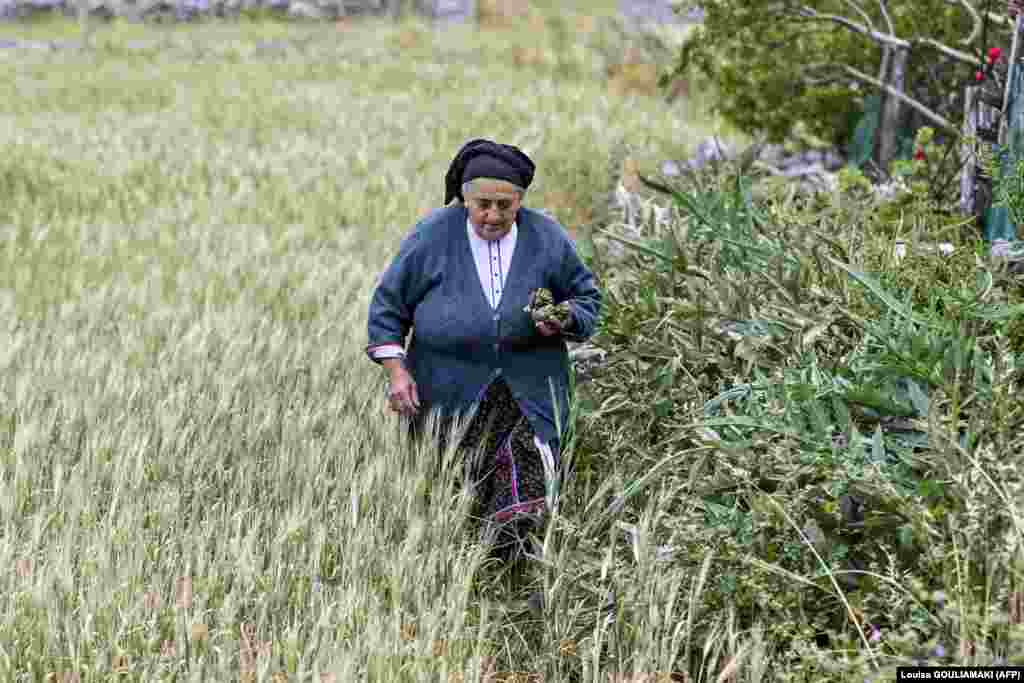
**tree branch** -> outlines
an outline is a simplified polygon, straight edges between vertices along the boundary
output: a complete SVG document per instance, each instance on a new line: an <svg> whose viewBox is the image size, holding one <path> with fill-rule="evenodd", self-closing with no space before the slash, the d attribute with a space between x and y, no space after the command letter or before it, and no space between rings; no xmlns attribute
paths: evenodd
<svg viewBox="0 0 1024 683"><path fill-rule="evenodd" d="M880 44L905 49L910 49L916 45L926 46L965 63L973 65L977 63L976 57L947 46L931 38L917 38L912 41L908 41L897 37L891 34L882 33L853 21L843 16L821 13L809 7L803 6L797 10L799 16L808 19L818 21L826 21L839 24L853 31L869 38Z"/></svg>
<svg viewBox="0 0 1024 683"><path fill-rule="evenodd" d="M873 31L875 28L873 22L870 17L862 7L854 0L844 0L844 3L861 16L865 26L870 27ZM894 34L894 31L890 28L889 32Z"/></svg>
<svg viewBox="0 0 1024 683"><path fill-rule="evenodd" d="M959 135L959 130L950 122L923 104L899 91L891 86L848 65L839 65L844 72L856 79L879 88L917 111L934 124L955 135Z"/></svg>
<svg viewBox="0 0 1024 683"><path fill-rule="evenodd" d="M990 12L984 12L988 20L1010 28L1013 26L1013 22L1008 19L1004 16ZM968 0L945 0L946 3L952 5L966 5ZM971 7L968 9L976 14L978 12Z"/></svg>
<svg viewBox="0 0 1024 683"><path fill-rule="evenodd" d="M962 45L972 45L978 37L982 30L982 21L978 13L968 0L960 0L961 4L971 16L973 24L972 32L965 40L961 41Z"/></svg>
<svg viewBox="0 0 1024 683"><path fill-rule="evenodd" d="M870 38L879 43L905 49L911 48L911 43L890 34L885 34L839 15L821 13L809 7L803 6L797 9L798 15L807 19L819 21L826 21L839 24L855 32Z"/></svg>
<svg viewBox="0 0 1024 683"><path fill-rule="evenodd" d="M921 45L930 47L950 57L958 60L967 64L974 65L978 64L978 58L974 56L947 46L931 38L919 38L912 41L916 45Z"/></svg>
<svg viewBox="0 0 1024 683"><path fill-rule="evenodd" d="M890 34L895 34L895 28L888 11L887 0L877 0L883 17L885 21Z"/></svg>

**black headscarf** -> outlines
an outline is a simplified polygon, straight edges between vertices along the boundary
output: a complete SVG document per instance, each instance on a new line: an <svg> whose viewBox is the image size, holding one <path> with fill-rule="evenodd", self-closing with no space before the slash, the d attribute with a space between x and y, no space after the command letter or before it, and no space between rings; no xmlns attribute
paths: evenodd
<svg viewBox="0 0 1024 683"><path fill-rule="evenodd" d="M446 188L444 205L448 205L454 197L464 202L461 187L463 183L476 177L485 177L505 180L525 189L531 184L534 176L535 166L528 156L515 146L500 144L484 139L475 139L465 144L454 158L446 175L445 183ZM473 159L478 159L472 166L467 174L467 168Z"/></svg>

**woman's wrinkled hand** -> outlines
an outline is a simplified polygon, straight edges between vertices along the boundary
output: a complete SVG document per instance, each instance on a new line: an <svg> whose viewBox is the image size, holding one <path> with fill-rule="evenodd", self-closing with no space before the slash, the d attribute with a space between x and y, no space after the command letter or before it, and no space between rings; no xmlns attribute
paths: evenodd
<svg viewBox="0 0 1024 683"><path fill-rule="evenodd" d="M535 323L536 328L542 335L547 337L556 335L562 333L562 326L560 322L556 320L550 320L548 321L539 321Z"/></svg>
<svg viewBox="0 0 1024 683"><path fill-rule="evenodd" d="M531 292L528 304L523 310L530 315L537 330L544 336L549 337L562 333L566 326L571 324L572 318L572 310L569 301L564 301L558 304L554 304L554 296L550 289L540 288Z"/></svg>
<svg viewBox="0 0 1024 683"><path fill-rule="evenodd" d="M412 416L418 412L420 405L416 384L411 375L404 367L398 366L391 371L388 398L390 407L393 411Z"/></svg>

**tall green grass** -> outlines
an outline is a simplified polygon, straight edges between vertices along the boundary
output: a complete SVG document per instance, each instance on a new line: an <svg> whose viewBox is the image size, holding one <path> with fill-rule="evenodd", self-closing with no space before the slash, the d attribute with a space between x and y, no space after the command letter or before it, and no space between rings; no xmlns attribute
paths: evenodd
<svg viewBox="0 0 1024 683"><path fill-rule="evenodd" d="M0 677L9 680L253 680L424 681L475 680L483 668L544 674L548 680L606 681L608 672L673 670L681 646L711 675L761 646L724 616L706 640L694 641L697 597L708 575L665 570L650 548L649 523L660 513L653 495L629 556L622 557L612 514L568 502L545 540L544 563L519 589L507 588L482 562L451 467L445 481L432 480L430 453L406 451L385 405L381 373L363 357L366 306L376 277L422 209L440 205L447 162L467 139L486 136L519 145L535 158L539 171L527 205L550 209L568 225L576 209L602 200L611 151L624 140L645 151L640 162L679 156L715 127L698 99L671 110L657 99L609 97L602 78L606 56L622 48L613 32L559 46L526 27L509 35L456 27L441 32L407 21L340 31L334 27L249 24L152 29L118 23L97 29L87 51L13 52L0 65L0 147L0 529ZM517 68L509 50L527 40L552 52L548 66ZM566 500L598 501L626 475L611 471L597 492L569 484ZM38 39L72 34L69 25L43 23L17 29ZM636 580L610 602L610 577L628 566ZM522 602L531 587L546 594L540 614ZM128 40L156 39L150 50L128 50ZM282 41L277 52L256 44L267 37Z"/></svg>

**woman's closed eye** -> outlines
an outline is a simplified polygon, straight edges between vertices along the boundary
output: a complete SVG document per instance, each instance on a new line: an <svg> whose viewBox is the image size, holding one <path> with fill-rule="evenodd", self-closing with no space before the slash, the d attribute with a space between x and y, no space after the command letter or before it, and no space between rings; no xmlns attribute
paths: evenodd
<svg viewBox="0 0 1024 683"><path fill-rule="evenodd" d="M492 203L494 203L497 209L501 212L507 212L512 206L512 200L506 199L497 200L477 199L475 203L478 209L482 211L486 211L490 209Z"/></svg>

